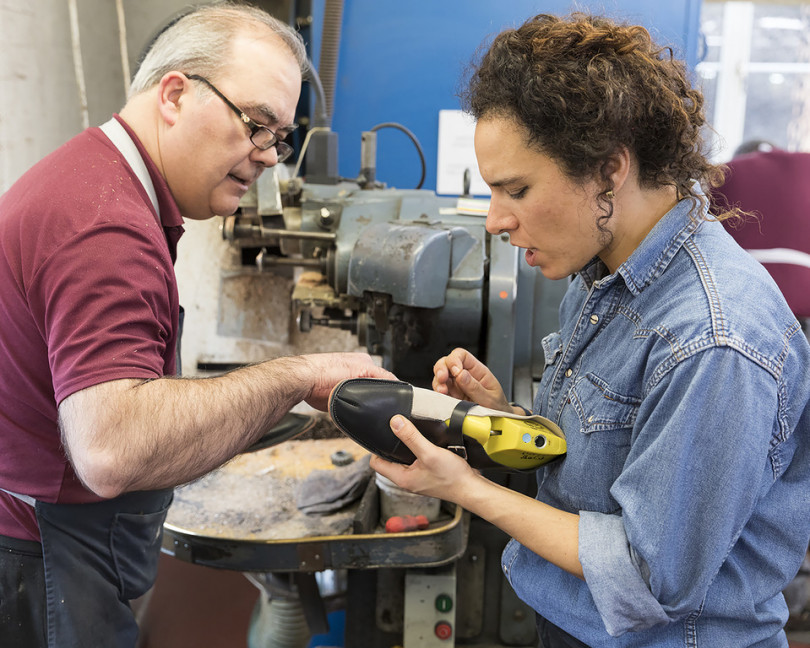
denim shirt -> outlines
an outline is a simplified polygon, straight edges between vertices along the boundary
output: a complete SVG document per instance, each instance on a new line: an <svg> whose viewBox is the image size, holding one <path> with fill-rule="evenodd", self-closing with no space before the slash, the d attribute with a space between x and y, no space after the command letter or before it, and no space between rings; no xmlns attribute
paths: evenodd
<svg viewBox="0 0 810 648"><path fill-rule="evenodd" d="M596 259L580 272L570 286L560 306L560 331L543 339L546 364L533 409L558 423L567 436L568 455L538 471L538 500L579 515L579 556L586 580L573 577L512 540L503 552L502 568L517 594L541 615L590 646L700 647L788 646L782 628L789 614L781 591L798 571L810 539L810 346L770 276L716 221L705 220L692 200L683 200L659 221L627 261L612 274Z"/></svg>

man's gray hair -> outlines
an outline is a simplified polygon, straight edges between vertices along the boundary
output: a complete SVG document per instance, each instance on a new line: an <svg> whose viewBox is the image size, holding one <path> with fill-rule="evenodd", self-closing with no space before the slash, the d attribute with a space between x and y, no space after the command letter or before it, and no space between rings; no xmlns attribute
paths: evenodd
<svg viewBox="0 0 810 648"><path fill-rule="evenodd" d="M170 24L157 36L144 57L131 83L129 98L154 87L166 73L175 70L214 78L229 62L232 40L241 32L269 28L289 50L297 62L303 77L308 69L309 64L303 39L293 28L262 10L247 4L231 2L218 2L199 6Z"/></svg>

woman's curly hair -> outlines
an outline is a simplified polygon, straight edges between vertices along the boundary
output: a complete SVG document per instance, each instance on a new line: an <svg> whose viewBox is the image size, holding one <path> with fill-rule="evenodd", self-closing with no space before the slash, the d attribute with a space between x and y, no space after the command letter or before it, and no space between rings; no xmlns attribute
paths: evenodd
<svg viewBox="0 0 810 648"><path fill-rule="evenodd" d="M704 204L711 188L723 183L723 167L711 164L704 153L701 129L705 124L703 95L688 82L685 65L674 58L671 48L656 46L645 27L623 24L601 17L575 13L563 18L543 13L497 36L471 72L461 97L463 108L476 119L489 116L511 117L528 129L528 143L557 161L572 179L582 180L601 177L605 184L599 198L607 214L600 221L612 215L612 202L605 197L612 188L605 166L607 158L620 147L626 147L638 161L640 186L647 188L676 187L680 197L690 197ZM702 188L702 192L693 186L696 181Z"/></svg>

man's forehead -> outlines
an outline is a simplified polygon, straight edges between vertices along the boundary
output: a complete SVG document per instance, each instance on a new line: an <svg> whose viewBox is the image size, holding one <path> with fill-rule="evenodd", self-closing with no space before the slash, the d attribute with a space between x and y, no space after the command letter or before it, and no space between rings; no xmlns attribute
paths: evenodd
<svg viewBox="0 0 810 648"><path fill-rule="evenodd" d="M233 85L237 90L242 103L239 107L261 124L286 129L292 122L302 79L300 68L293 54L277 34L270 32L269 28L256 31L243 32L231 43L233 60L223 72L223 78L231 77ZM290 92L291 83L296 89L295 105L285 106L287 96Z"/></svg>

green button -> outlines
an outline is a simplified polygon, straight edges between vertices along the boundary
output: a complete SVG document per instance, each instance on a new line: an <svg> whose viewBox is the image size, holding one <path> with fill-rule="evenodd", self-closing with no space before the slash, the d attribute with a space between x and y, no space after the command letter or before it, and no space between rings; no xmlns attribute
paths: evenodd
<svg viewBox="0 0 810 648"><path fill-rule="evenodd" d="M453 601L450 595L445 594L441 594L436 597L435 604L436 609L440 612L444 613L448 612L452 609L453 605Z"/></svg>

